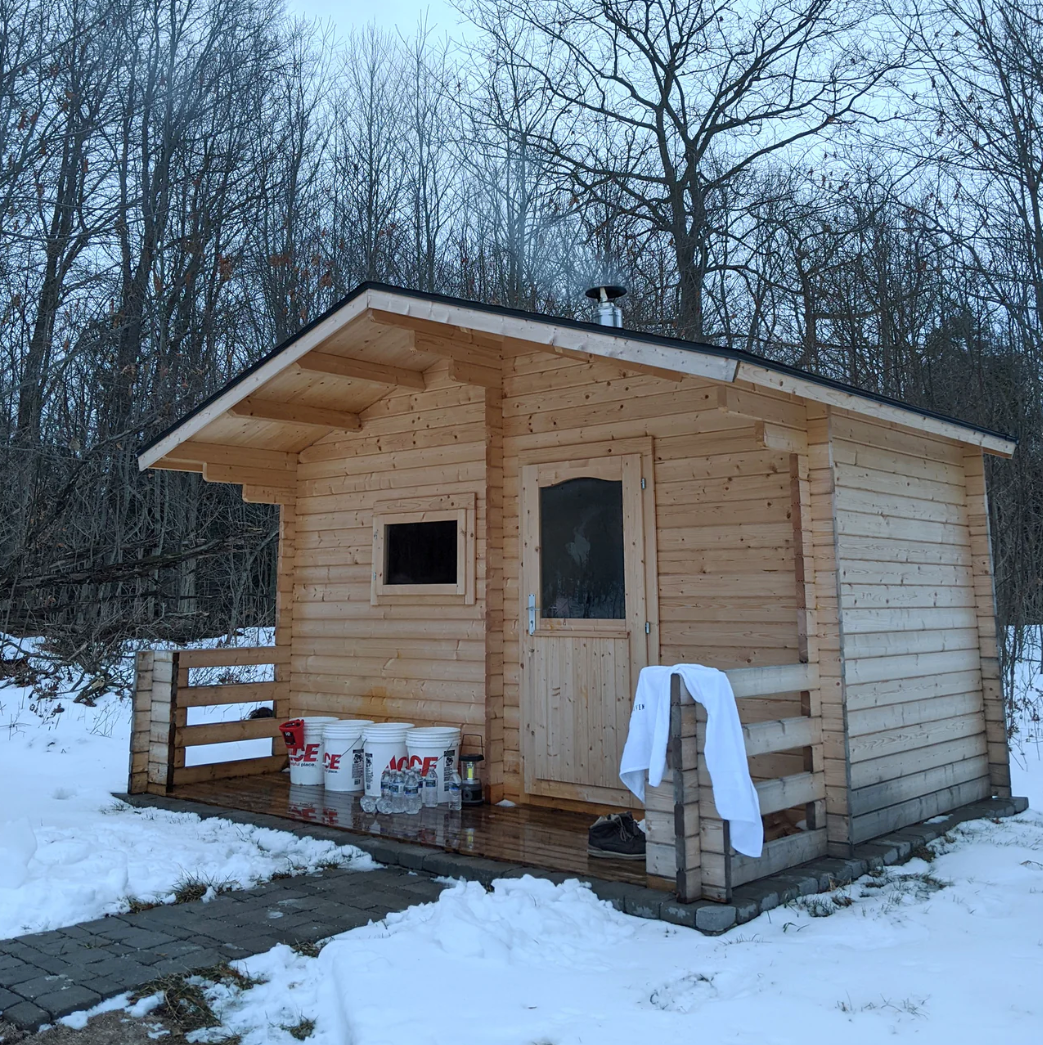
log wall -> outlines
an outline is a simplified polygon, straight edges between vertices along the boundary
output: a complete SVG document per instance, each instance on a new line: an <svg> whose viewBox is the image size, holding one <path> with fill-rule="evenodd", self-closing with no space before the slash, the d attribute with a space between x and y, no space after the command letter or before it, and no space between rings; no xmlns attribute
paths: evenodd
<svg viewBox="0 0 1043 1045"><path fill-rule="evenodd" d="M799 596L794 554L792 456L787 448L769 447L764 421L799 444L804 440L805 410L796 397L762 393L691 377L674 379L623 370L615 364L519 351L505 363L503 394L503 450L504 520L517 520L521 456L532 453L651 436L653 440L658 583L658 636L652 636L659 663L698 662L722 668L792 664L802 656L803 592ZM520 753L521 683L519 544L516 524L504 524L504 601L503 780L506 797L524 800ZM798 693L739 708L745 722L801 714ZM801 755L767 756L753 771L761 779L804 768ZM562 459L582 455L569 450Z"/></svg>
<svg viewBox="0 0 1043 1045"><path fill-rule="evenodd" d="M1005 797L1011 796L1010 758L998 650L996 608L988 503L983 453L975 447L964 447L969 530L982 670L984 710L990 777L993 794Z"/></svg>
<svg viewBox="0 0 1043 1045"><path fill-rule="evenodd" d="M847 856L850 849L850 768L844 682L844 651L840 626L833 446L829 408L808 404L808 448L810 499L809 519L814 567L814 595L817 617L822 749L826 786L825 802L829 849L833 855Z"/></svg>
<svg viewBox="0 0 1043 1045"><path fill-rule="evenodd" d="M831 421L835 487L834 519L840 605L849 770L850 841L855 844L991 794L985 729L979 627L963 450L958 444L835 413Z"/></svg>
<svg viewBox="0 0 1043 1045"><path fill-rule="evenodd" d="M795 663L800 658L807 617L794 566L792 455L786 449L768 448L761 416L803 440L804 407L792 397L730 387L726 394L712 381L637 373L608 362L584 362L540 352L506 351L502 391L452 382L446 366L427 372L427 391L397 389L362 414L362 432L330 435L300 453L295 503L285 514L284 548L293 555L292 602L279 621L291 630L290 703L293 714L322 713L460 725L485 738L491 798L524 799L520 747L519 578L518 507L519 455L529 451L653 436L658 555L658 634L652 637L662 662L699 661L724 668ZM371 605L372 513L381 500L470 492L476 497L477 586L475 604L403 597L398 604ZM798 694L749 708L751 720L800 714ZM800 767L797 755L774 757L760 768L764 777Z"/></svg>
<svg viewBox="0 0 1043 1045"><path fill-rule="evenodd" d="M462 726L468 734L486 733L486 691L496 687L495 668L486 661L486 616L489 574L487 478L489 474L486 392L483 388L452 382L444 363L428 372L426 391L398 388L362 413L363 431L328 436L300 453L296 497L290 703L294 714L324 714ZM476 556L475 599L468 605L462 597L388 596L375 605L371 602L373 513L381 501L472 494L475 500Z"/></svg>
<svg viewBox="0 0 1043 1045"><path fill-rule="evenodd" d="M657 568L651 659L660 663L701 662L726 669L820 662L822 670L822 740L830 843L835 850L980 796L1003 767L998 731L987 751L982 709L982 650L978 639L989 629L984 577L973 553L982 497L958 444L807 405L796 397L698 378L624 369L622 364L556 355L506 343L501 389L455 382L446 363L427 372L427 390L397 389L362 413L362 432L332 434L299 453L295 503L285 517L283 543L293 556L292 601L280 609L280 637L292 634L289 686L291 711L457 724L484 737L491 797L525 801L521 756L520 550L517 525L521 460L562 450L562 461L581 456L583 446L652 437ZM475 601L408 597L371 600L373 511L382 501L464 493L475 497L476 573ZM752 756L750 769L758 782L817 769L797 750ZM809 712L797 692L739 705L744 723L783 719Z"/></svg>

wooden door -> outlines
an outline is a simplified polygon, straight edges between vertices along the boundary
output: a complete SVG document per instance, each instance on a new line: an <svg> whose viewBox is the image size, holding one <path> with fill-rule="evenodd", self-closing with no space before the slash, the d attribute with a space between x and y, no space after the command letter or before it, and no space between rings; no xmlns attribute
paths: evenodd
<svg viewBox="0 0 1043 1045"><path fill-rule="evenodd" d="M522 734L525 790L528 794L596 803L630 805L634 799L620 782L618 772L639 670L649 663L650 623L646 587L645 503L651 503L651 475L643 475L643 454L523 465L521 470Z"/></svg>

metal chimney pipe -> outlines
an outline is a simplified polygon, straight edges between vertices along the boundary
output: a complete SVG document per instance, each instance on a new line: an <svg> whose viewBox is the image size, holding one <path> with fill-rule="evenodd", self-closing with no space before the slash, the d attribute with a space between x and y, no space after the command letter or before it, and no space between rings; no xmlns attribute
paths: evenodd
<svg viewBox="0 0 1043 1045"><path fill-rule="evenodd" d="M621 328L623 324L623 318L622 309L614 303L616 299L622 298L627 293L626 288L620 286L606 285L589 288L585 293L587 297L593 299L598 303L597 314L597 321L599 325L616 328Z"/></svg>

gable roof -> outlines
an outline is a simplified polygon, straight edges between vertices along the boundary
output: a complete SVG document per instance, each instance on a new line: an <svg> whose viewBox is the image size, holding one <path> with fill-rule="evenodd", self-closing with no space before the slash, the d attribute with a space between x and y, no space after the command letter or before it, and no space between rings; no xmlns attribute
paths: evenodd
<svg viewBox="0 0 1043 1045"><path fill-rule="evenodd" d="M783 364L745 351L545 315L367 281L148 442L139 453L139 469L148 468L183 442L191 438L218 415L237 406L253 392L365 314L372 313L429 329L443 324L488 335L526 341L550 351L577 352L642 367L714 379L727 384L740 380L977 446L990 453L1010 457L1018 443L1014 438L958 419Z"/></svg>

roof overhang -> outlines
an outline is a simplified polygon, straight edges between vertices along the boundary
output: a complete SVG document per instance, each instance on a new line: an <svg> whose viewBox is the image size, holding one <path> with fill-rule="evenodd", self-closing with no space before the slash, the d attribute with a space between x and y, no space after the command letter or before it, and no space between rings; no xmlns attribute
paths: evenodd
<svg viewBox="0 0 1043 1045"><path fill-rule="evenodd" d="M974 446L988 453L1010 457L1017 442L1000 434L743 352L372 284L364 284L330 310L251 367L147 445L138 457L139 469L155 467L202 471L207 479L289 490L297 451L334 430L358 430L360 414L395 385L424 388L423 370L445 357L463 380L482 384L498 365L503 345L519 343L557 353L610 360L622 366L678 379L690 376L731 384L739 381ZM243 448L252 455L244 465Z"/></svg>

